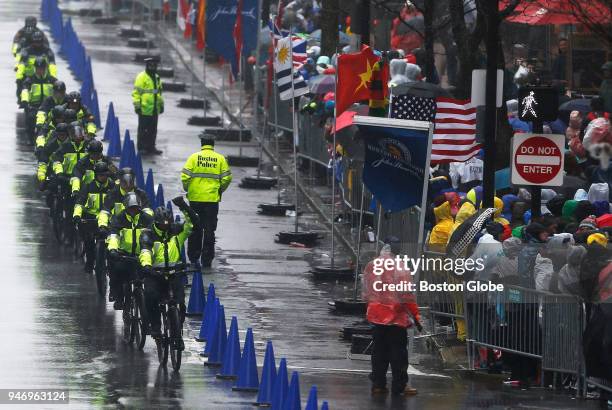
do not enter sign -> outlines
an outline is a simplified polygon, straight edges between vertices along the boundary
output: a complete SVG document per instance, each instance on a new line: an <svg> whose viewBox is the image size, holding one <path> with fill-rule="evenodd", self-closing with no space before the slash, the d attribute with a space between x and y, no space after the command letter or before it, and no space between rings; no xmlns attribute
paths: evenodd
<svg viewBox="0 0 612 410"><path fill-rule="evenodd" d="M563 183L563 164L565 135L543 134L518 134L513 137L512 166L512 174L511 183L517 185L528 185L561 186Z"/></svg>

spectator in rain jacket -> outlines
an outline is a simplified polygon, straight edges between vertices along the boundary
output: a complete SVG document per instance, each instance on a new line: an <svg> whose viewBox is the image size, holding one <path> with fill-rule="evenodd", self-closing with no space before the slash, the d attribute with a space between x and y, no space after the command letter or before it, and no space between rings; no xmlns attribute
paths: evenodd
<svg viewBox="0 0 612 410"><path fill-rule="evenodd" d="M517 258L522 247L522 241L518 238L512 237L502 241L502 249L503 253L500 257L491 274L491 280L498 282L510 284L518 284L518 263Z"/></svg>
<svg viewBox="0 0 612 410"><path fill-rule="evenodd" d="M384 269L385 261L389 259L393 260L398 249L392 249L399 241L395 238L386 240L385 245L377 258L369 262L364 271L362 283L363 287L363 300L367 302L366 320L374 325L372 356L371 360L372 370L370 377L372 381L372 394L383 394L387 392L386 383L387 368L391 365L392 373L392 394L413 395L417 393L416 389L406 387L408 382L408 373L407 328L414 326L421 330L419 309L414 296L411 292L405 291L401 292L385 290L379 286L386 284L398 284L411 281L410 272L392 264L392 269Z"/></svg>
<svg viewBox="0 0 612 410"><path fill-rule="evenodd" d="M470 217L475 214L477 210L481 207L482 197L482 186L477 186L469 191L455 218L455 222L451 230L450 235L454 232L454 230L466 220Z"/></svg>
<svg viewBox="0 0 612 410"><path fill-rule="evenodd" d="M439 203L441 205L435 206L433 210L436 224L433 228L429 237L429 249L436 252L445 252L447 243L449 242L450 234L454 221L451 203L445 196L439 196L435 202L434 200L434 204ZM454 193L449 193L454 195L458 200L458 196Z"/></svg>
<svg viewBox="0 0 612 410"><path fill-rule="evenodd" d="M578 201L571 199L572 200L568 200L563 204L562 211L562 219L564 223L568 224L576 221L574 214L574 212L578 204Z"/></svg>
<svg viewBox="0 0 612 410"><path fill-rule="evenodd" d="M512 208L514 204L518 201L518 196L517 196L513 194L507 194L503 196L502 197L503 207L501 215L508 221L512 221Z"/></svg>
<svg viewBox="0 0 612 410"><path fill-rule="evenodd" d="M605 183L593 183L589 188L587 196L588 201L594 204L595 202L602 201L609 201L609 186Z"/></svg>
<svg viewBox="0 0 612 410"><path fill-rule="evenodd" d="M537 256L549 237L549 233L544 226L536 222L532 222L526 227L524 232L525 238L525 245L519 254L518 259L518 273L521 286L532 289L536 288L535 287L534 269Z"/></svg>
<svg viewBox="0 0 612 410"><path fill-rule="evenodd" d="M496 209L493 216L494 222L498 223L502 226L503 230L500 241L502 241L509 238L512 234L510 226L510 222L505 218L504 218L502 214L504 206L503 200L497 197L494 197L494 208Z"/></svg>
<svg viewBox="0 0 612 410"><path fill-rule="evenodd" d="M557 285L559 293L569 294L579 296L582 294L580 274L581 263L587 252L586 248L583 246L578 245L578 246L573 245L568 248L566 259L566 264L559 270Z"/></svg>

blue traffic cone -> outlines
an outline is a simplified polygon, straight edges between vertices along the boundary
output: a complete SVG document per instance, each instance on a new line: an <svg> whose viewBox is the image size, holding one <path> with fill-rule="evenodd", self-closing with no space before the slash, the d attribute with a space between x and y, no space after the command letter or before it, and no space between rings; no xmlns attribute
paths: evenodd
<svg viewBox="0 0 612 410"><path fill-rule="evenodd" d="M215 288L213 283L210 283L208 291L206 298L209 302L205 304L202 320L198 337L196 337L196 341L205 341L207 337L208 328L210 320L211 315L211 311L214 307L215 297Z"/></svg>
<svg viewBox="0 0 612 410"><path fill-rule="evenodd" d="M205 298L203 285L201 272L197 271L193 273L192 284L190 292L189 300L186 312L186 316L198 316L202 315L204 309L205 303Z"/></svg>
<svg viewBox="0 0 612 410"><path fill-rule="evenodd" d="M121 153L120 166L119 164L119 168L130 167L131 161L131 153L130 146L131 140L129 130L126 129L122 148Z"/></svg>
<svg viewBox="0 0 612 410"><path fill-rule="evenodd" d="M271 341L268 341L267 343L262 372L261 382L257 399L254 405L259 406L267 406L271 405L276 375L276 367L273 346Z"/></svg>
<svg viewBox="0 0 612 410"><path fill-rule="evenodd" d="M172 203L171 201L167 201L166 206L166 207L170 212L173 216L174 214ZM181 250L182 253L184 253L185 248L184 246ZM184 258L183 257L183 262L185 262Z"/></svg>
<svg viewBox="0 0 612 410"><path fill-rule="evenodd" d="M91 97L91 106L90 106L92 114L94 117L94 122L97 128L101 127L100 117L100 113L98 95L96 90L94 87L93 90Z"/></svg>
<svg viewBox="0 0 612 410"><path fill-rule="evenodd" d="M159 184L157 190L155 200L155 207L158 207L166 205L165 204L164 194L163 185L161 184Z"/></svg>
<svg viewBox="0 0 612 410"><path fill-rule="evenodd" d="M319 410L329 410L328 403L329 402L325 401L322 404L321 409Z"/></svg>
<svg viewBox="0 0 612 410"><path fill-rule="evenodd" d="M238 333L238 324L236 316L232 316L229 334L227 340L227 342L223 356L221 372L215 376L218 378L223 379L234 379L238 376L238 372L240 363L240 343Z"/></svg>
<svg viewBox="0 0 612 410"><path fill-rule="evenodd" d="M136 153L134 143L134 141L130 139L129 141L128 148L128 162L127 166L131 168L132 168L133 171L136 167ZM128 131L127 129L126 132Z"/></svg>
<svg viewBox="0 0 612 410"><path fill-rule="evenodd" d="M283 404L282 410L301 410L301 402L299 386L299 377L298 372L294 371L292 374L291 380L287 396Z"/></svg>
<svg viewBox="0 0 612 410"><path fill-rule="evenodd" d="M144 174L142 164L142 160L140 154L138 153L135 158L135 164L134 168L136 184L139 188L143 189L145 185Z"/></svg>
<svg viewBox="0 0 612 410"><path fill-rule="evenodd" d="M233 388L233 390L244 391L257 391L259 388L259 381L258 377L253 334L252 328L248 328L246 334L243 352L238 373L238 378L236 384Z"/></svg>
<svg viewBox="0 0 612 410"><path fill-rule="evenodd" d="M113 130L108 147L107 152L107 157L112 158L117 158L121 156L121 145L118 131L116 132L114 128Z"/></svg>
<svg viewBox="0 0 612 410"><path fill-rule="evenodd" d="M209 352L208 359L205 365L210 366L221 366L224 352L227 342L227 333L225 320L224 307L223 305L220 305L217 320L217 327L212 338L211 348Z"/></svg>
<svg viewBox="0 0 612 410"><path fill-rule="evenodd" d="M91 100L92 95L92 91L91 84L88 80L84 80L81 86L81 87L80 91L82 104L89 108L91 108L92 98Z"/></svg>
<svg viewBox="0 0 612 410"><path fill-rule="evenodd" d="M279 367L273 390L272 405L272 410L281 410L287 394L288 387L287 376L286 359L282 358L279 363Z"/></svg>
<svg viewBox="0 0 612 410"><path fill-rule="evenodd" d="M155 197L153 172L151 168L149 168L145 184L145 188L144 189L147 196L152 207L153 206L154 206Z"/></svg>
<svg viewBox="0 0 612 410"><path fill-rule="evenodd" d="M118 141L120 138L120 133L121 135L120 128L119 119L116 115L115 118L115 120L113 126L112 134L111 138L112 138L116 137Z"/></svg>
<svg viewBox="0 0 612 410"><path fill-rule="evenodd" d="M104 129L103 140L106 141L110 141L110 137L112 132L113 132L115 121L114 105L111 101L107 112L107 116Z"/></svg>
<svg viewBox="0 0 612 410"><path fill-rule="evenodd" d="M208 324L205 329L206 333L204 340L207 340L203 350L199 355L206 357L209 355L211 348L212 344L212 340L214 335L213 329L217 329L217 321L220 303L219 298L215 298L209 313L209 317L207 321ZM208 300L210 305L211 300L209 296Z"/></svg>
<svg viewBox="0 0 612 410"><path fill-rule="evenodd" d="M219 325L218 323L219 311L219 306L221 306L220 302L218 297L215 298L216 302L215 307L211 312L211 318L208 328L207 326L206 343L204 350L205 355L208 356L212 348L212 344Z"/></svg>
<svg viewBox="0 0 612 410"><path fill-rule="evenodd" d="M318 410L317 388L316 386L312 386L310 390L305 410Z"/></svg>

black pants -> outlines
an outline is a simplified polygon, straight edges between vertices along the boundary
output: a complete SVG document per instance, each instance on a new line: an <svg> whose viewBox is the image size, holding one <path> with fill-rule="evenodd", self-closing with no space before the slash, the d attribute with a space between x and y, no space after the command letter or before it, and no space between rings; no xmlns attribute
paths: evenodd
<svg viewBox="0 0 612 410"><path fill-rule="evenodd" d="M177 276L173 276L168 279L156 276L148 276L144 278L145 296L145 300L149 321L152 329L159 330L161 325L161 319L159 305L162 298L168 296L169 287L172 287L175 302L180 306L180 316L181 324L184 320L185 314L185 305L184 301L185 297L184 289L184 285L181 277Z"/></svg>
<svg viewBox="0 0 612 410"><path fill-rule="evenodd" d="M125 289L129 283L135 276L137 272L137 263L134 261L120 260L120 261L109 259L109 277L110 295L117 301L124 302Z"/></svg>
<svg viewBox="0 0 612 410"><path fill-rule="evenodd" d="M392 392L399 393L404 390L408 381L408 370L407 329L402 327L389 325L375 325L373 332L373 346L371 360L372 370L370 377L375 388L386 388L386 375L389 364L391 365L392 375Z"/></svg>
<svg viewBox="0 0 612 410"><path fill-rule="evenodd" d="M95 234L97 231L96 216L88 214L83 214L83 221L79 226L79 234L84 244L84 248L86 261L85 267L90 269L94 267L94 264L96 256L96 245ZM86 223L82 223L85 221L87 221Z"/></svg>
<svg viewBox="0 0 612 410"><path fill-rule="evenodd" d="M202 265L210 265L215 255L215 231L217 227L219 204L210 202L190 202L190 205L198 215L200 220L200 229L195 228L188 240L188 256L190 261L194 264L201 256L201 261Z"/></svg>
<svg viewBox="0 0 612 410"><path fill-rule="evenodd" d="M158 115L138 115L138 122L137 145L138 151L150 151L155 149L156 143L157 131L158 119Z"/></svg>

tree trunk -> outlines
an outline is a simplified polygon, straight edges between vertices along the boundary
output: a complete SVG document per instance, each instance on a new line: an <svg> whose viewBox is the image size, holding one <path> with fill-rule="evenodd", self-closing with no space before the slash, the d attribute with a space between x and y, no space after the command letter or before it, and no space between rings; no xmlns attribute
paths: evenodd
<svg viewBox="0 0 612 410"><path fill-rule="evenodd" d="M339 43L338 32L339 6L339 0L323 0L320 19L321 21L321 55L331 56L335 53Z"/></svg>

